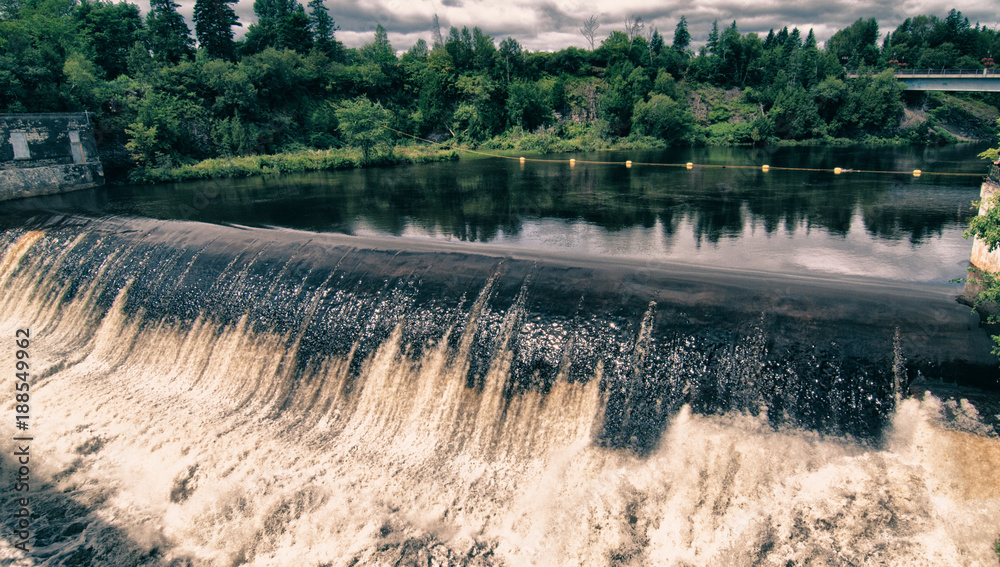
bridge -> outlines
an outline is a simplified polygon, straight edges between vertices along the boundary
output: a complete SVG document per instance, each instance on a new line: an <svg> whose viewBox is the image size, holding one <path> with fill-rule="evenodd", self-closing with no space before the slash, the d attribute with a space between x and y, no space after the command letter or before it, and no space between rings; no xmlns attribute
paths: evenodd
<svg viewBox="0 0 1000 567"><path fill-rule="evenodd" d="M897 69L895 73L898 80L906 85L906 90L921 91L950 91L973 92L1000 92L1000 71L993 69ZM848 71L847 78L858 78L858 71Z"/></svg>

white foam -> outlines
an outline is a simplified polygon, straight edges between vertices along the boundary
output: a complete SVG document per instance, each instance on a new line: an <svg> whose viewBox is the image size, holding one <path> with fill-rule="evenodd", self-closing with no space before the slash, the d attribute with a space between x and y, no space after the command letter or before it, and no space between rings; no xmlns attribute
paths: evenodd
<svg viewBox="0 0 1000 567"><path fill-rule="evenodd" d="M44 262L14 274L10 248L0 266L0 337L27 323L33 327L32 358L49 376L33 388L36 474L51 481L50 501L83 505L88 529L48 550L60 558L88 546L125 555L127 546L212 565L376 564L411 543L428 551L460 557L488 550L509 565L737 565L764 564L995 565L991 544L1000 531L1000 441L938 426L939 401L931 396L902 403L881 445L869 445L794 428L774 428L762 414L696 415L685 406L672 420L656 450L646 457L592 443L604 409L599 377L569 384L561 375L547 395L531 390L505 398L501 390L511 358L506 350L492 362L481 392L465 387L469 340L449 359L444 339L415 359L402 352L397 333L366 361L352 393L344 394L348 362L332 356L294 381L290 369L296 343L294 336L251 332L245 319L224 327L203 319L190 323L142 323L123 309L124 290L110 310L98 317L91 292L53 309L46 304L59 289L44 278ZM0 556L18 565L40 564L3 545ZM13 367L12 350L0 348L0 367ZM56 514L53 507L39 509L40 516Z"/></svg>

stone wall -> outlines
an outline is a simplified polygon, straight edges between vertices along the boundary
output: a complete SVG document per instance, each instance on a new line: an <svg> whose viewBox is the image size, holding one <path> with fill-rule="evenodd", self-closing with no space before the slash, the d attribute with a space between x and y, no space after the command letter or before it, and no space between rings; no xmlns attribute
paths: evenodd
<svg viewBox="0 0 1000 567"><path fill-rule="evenodd" d="M973 243L971 257L971 262L975 267L995 273L1000 274L1000 248L990 252L987 247L980 239L976 238ZM981 215L985 214L993 205L992 201L1000 192L1000 186L991 180L985 180L981 187L981 199L979 213Z"/></svg>
<svg viewBox="0 0 1000 567"><path fill-rule="evenodd" d="M974 271L970 271L962 293L957 299L962 303L975 306L983 321L992 315L1000 315L1000 307L992 303L979 304L977 300L978 294L984 287L979 276ZM995 274L1000 274L1000 248L989 252L986 244L976 237L973 242L970 260L971 267ZM996 181L994 175L996 171L994 166L990 176L982 183L979 215L985 214L992 207L994 198L1000 195L1000 182Z"/></svg>
<svg viewBox="0 0 1000 567"><path fill-rule="evenodd" d="M104 176L93 132L93 127L86 113L54 113L50 114L16 114L0 115L0 200L59 193L103 185Z"/></svg>

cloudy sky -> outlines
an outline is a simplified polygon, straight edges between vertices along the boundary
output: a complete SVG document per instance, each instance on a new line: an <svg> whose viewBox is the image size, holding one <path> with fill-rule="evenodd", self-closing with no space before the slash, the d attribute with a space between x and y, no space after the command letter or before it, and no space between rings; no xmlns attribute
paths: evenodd
<svg viewBox="0 0 1000 567"><path fill-rule="evenodd" d="M499 41L510 35L527 49L553 51L570 46L590 47L579 30L584 20L594 14L599 19L598 42L614 30L622 30L625 17L636 15L642 17L647 26L655 26L669 43L676 25L682 15L686 16L694 45L704 44L713 21L718 19L720 28L736 21L741 33L756 32L763 37L771 29L799 27L804 37L811 27L820 43L859 18L875 17L883 34L893 31L905 18L920 15L935 15L943 19L951 8L958 8L971 23L996 28L1000 19L1000 13L994 0L963 6L941 0L828 0L821 2L805 2L799 0L608 0L400 0L326 0L326 5L340 29L335 36L349 47L357 47L371 41L375 27L379 23L388 30L391 43L397 51L405 51L421 36L430 43L432 18L437 13L446 37L449 26L477 26ZM244 27L234 29L240 38L253 20L253 0L241 0L235 8ZM178 0L190 27L194 0ZM149 0L131 0L146 12Z"/></svg>

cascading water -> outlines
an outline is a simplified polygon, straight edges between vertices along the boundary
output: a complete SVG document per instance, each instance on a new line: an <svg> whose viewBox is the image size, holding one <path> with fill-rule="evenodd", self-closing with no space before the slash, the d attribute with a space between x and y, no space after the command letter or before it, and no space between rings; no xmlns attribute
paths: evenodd
<svg viewBox="0 0 1000 567"><path fill-rule="evenodd" d="M528 255L501 258L483 250L315 234L135 219L55 217L8 230L0 236L0 337L31 328L31 540L28 554L15 547L15 455L5 450L0 559L18 565L992 565L991 543L1000 535L1000 444L990 420L972 405L927 395L895 401L894 385L910 376L986 372L988 348L940 292L851 283L850 301L826 301L842 291L836 282L635 263L614 264ZM15 347L0 348L0 365L14 372ZM14 435L12 389L6 430Z"/></svg>

